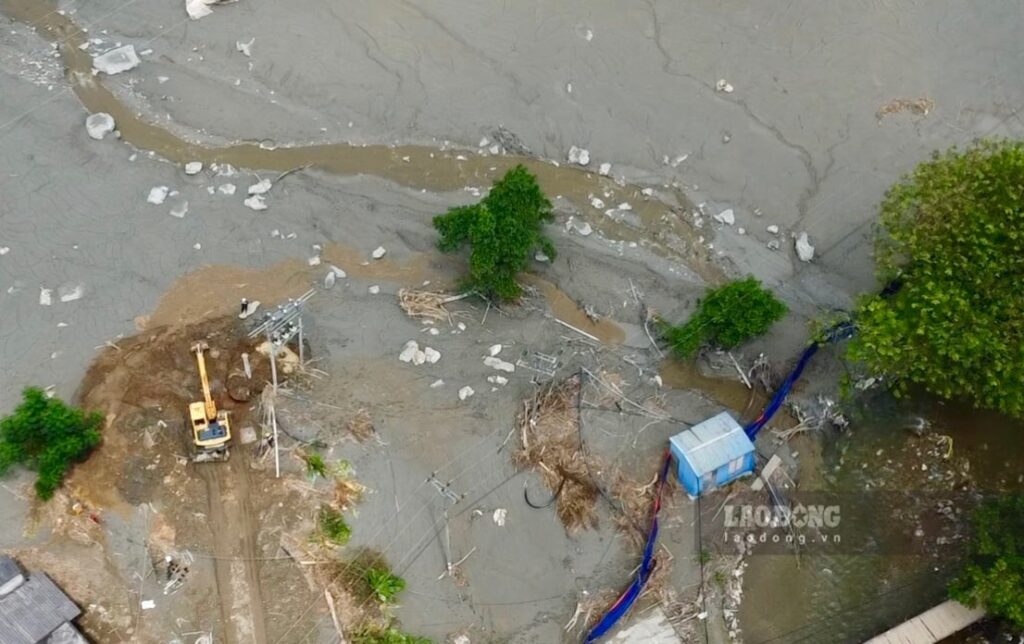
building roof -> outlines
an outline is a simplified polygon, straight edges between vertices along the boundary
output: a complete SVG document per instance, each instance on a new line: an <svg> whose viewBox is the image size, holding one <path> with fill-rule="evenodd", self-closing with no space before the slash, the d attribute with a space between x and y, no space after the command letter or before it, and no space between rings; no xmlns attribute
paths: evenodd
<svg viewBox="0 0 1024 644"><path fill-rule="evenodd" d="M717 470L721 466L750 453L754 450L753 444L735 419L727 412L723 412L696 425L690 429L673 436L670 440L676 451L684 456L698 476Z"/></svg>
<svg viewBox="0 0 1024 644"><path fill-rule="evenodd" d="M54 631L46 640L46 644L89 644L82 634L70 622L65 622Z"/></svg>
<svg viewBox="0 0 1024 644"><path fill-rule="evenodd" d="M0 556L0 588L13 579L23 574L22 571L16 562L10 556Z"/></svg>
<svg viewBox="0 0 1024 644"><path fill-rule="evenodd" d="M80 613L79 609L56 585L49 577L41 573L35 573L13 592L0 599L0 644L36 644L45 639L63 624L76 618Z"/></svg>

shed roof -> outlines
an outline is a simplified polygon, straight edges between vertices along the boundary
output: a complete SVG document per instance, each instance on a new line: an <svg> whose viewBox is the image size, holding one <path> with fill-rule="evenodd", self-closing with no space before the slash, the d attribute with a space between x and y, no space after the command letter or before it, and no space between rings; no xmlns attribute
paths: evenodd
<svg viewBox="0 0 1024 644"><path fill-rule="evenodd" d="M23 574L22 571L14 559L8 556L0 556L0 588L16 577Z"/></svg>
<svg viewBox="0 0 1024 644"><path fill-rule="evenodd" d="M714 471L723 465L748 454L754 450L753 444L735 419L727 412L722 412L717 415L702 422L689 429L674 436L670 439L677 451L682 453L698 476Z"/></svg>
<svg viewBox="0 0 1024 644"><path fill-rule="evenodd" d="M31 574L27 581L10 594L0 599L0 644L36 644L47 637L65 622L75 619L80 613L79 609L56 585L49 577L41 573Z"/></svg>

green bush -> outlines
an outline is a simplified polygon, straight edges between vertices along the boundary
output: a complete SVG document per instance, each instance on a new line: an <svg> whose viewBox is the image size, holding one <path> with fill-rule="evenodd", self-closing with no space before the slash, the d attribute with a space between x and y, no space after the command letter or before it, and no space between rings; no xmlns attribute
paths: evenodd
<svg viewBox="0 0 1024 644"><path fill-rule="evenodd" d="M344 518L341 512L327 505L323 505L320 509L318 515L319 531L322 538L337 545L345 545L349 540L351 536L351 530Z"/></svg>
<svg viewBox="0 0 1024 644"><path fill-rule="evenodd" d="M68 470L77 462L83 461L101 441L102 414L86 413L55 398L48 398L43 390L31 387L24 390L22 403L11 414L0 421L0 475L14 464L20 463L39 472L35 487L38 497L49 500L61 485Z"/></svg>
<svg viewBox="0 0 1024 644"><path fill-rule="evenodd" d="M859 332L849 347L848 357L862 363L875 375L885 375L898 394L916 384L943 398L966 398L979 407L995 409L1017 417L1024 416L1024 250L1024 142L981 142L962 152L954 149L923 163L889 190L881 206L881 232L876 243L877 272L884 284L898 277L903 286L891 297L871 296L860 301L856 315Z"/></svg>
<svg viewBox="0 0 1024 644"><path fill-rule="evenodd" d="M693 356L702 346L707 345L728 349L765 333L772 325L786 314L788 308L752 276L742 280L735 280L721 287L709 290L698 303L697 311L685 324L674 326L660 320L661 332L677 357L687 359Z"/></svg>
<svg viewBox="0 0 1024 644"><path fill-rule="evenodd" d="M327 466L322 456L318 453L314 452L310 452L303 457L306 463L307 475L312 478L318 475L324 478L328 478Z"/></svg>
<svg viewBox="0 0 1024 644"><path fill-rule="evenodd" d="M556 250L551 242L542 232L543 223L554 220L550 203L539 187L534 176L523 165L518 165L492 186L489 193L479 204L452 208L446 214L435 217L433 222L440 235L437 247L444 252L451 252L470 244L469 273L463 280L462 288L475 291L485 298L515 299L522 293L516 275L527 267L531 253L538 248L551 258L555 257Z"/></svg>
<svg viewBox="0 0 1024 644"><path fill-rule="evenodd" d="M1015 495L987 502L980 507L973 516L974 534L968 546L968 559L965 569L950 585L950 597L970 606L981 606L992 616L1006 620L1017 629L1024 628L1024 496Z"/></svg>
<svg viewBox="0 0 1024 644"><path fill-rule="evenodd" d="M370 567L365 574L365 578L367 583L376 597L383 603L392 603L396 597L405 587L406 583L404 579L394 574L386 567Z"/></svg>

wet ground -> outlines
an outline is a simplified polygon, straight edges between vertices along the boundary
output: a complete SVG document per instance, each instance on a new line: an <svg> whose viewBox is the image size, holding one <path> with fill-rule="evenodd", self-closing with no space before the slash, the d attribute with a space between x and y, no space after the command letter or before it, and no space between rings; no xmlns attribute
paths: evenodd
<svg viewBox="0 0 1024 644"><path fill-rule="evenodd" d="M0 319L0 362L13 366L0 375L0 408L9 409L24 384L50 385L70 399L97 350L145 326L233 308L245 292L270 300L313 282L306 259L315 255L344 266L354 280L343 306L319 310L332 349L390 345L396 327L378 323L384 310L365 288L451 279L452 263L433 254L429 217L456 203L467 203L519 155L557 161L528 161L559 206L559 258L543 275L567 296L540 286L558 315L585 325L573 299L621 322L622 336L607 328L591 330L629 352L645 347L639 299L672 318L687 312L705 280L751 271L786 297L796 314L752 350L782 361L795 353L807 335L802 319L872 288L869 238L877 202L886 186L933 150L984 136L1020 136L1024 79L1019 75L1021 7L1005 1L965 10L954 2L859 2L841 6L809 2L753 6L714 2L683 5L653 1L631 7L568 1L548 4L355 2L340 8L313 0L277 4L252 0L216 7L212 16L190 22L179 3L71 1L57 5L4 0L0 47ZM529 570L516 591L485 599L455 619L545 640L572 611L568 585L539 606L515 603L536 599ZM144 53L139 68L113 77L91 76L87 56L128 42ZM24 545L18 479L6 478L0 500L0 546ZM113 113L124 140L92 141L84 131L87 109ZM446 633L452 624L430 624L431 599L414 595L401 617L424 632ZM247 185L313 164L274 185L263 213L241 205ZM812 265L796 261L788 234L807 230L818 254ZM397 273L359 272L370 251L382 243ZM564 167L570 145L588 148L594 160L586 171ZM894 99L922 100L928 114L891 111ZM179 191L160 206L145 203L154 185ZM420 475L442 456L428 452L408 466ZM210 264L228 267L180 283L180 276ZM732 207L737 223L724 227L709 216ZM204 293L207 278L232 286L222 295ZM200 175L185 176L181 163L206 161ZM781 226L780 250L769 250L771 224ZM270 266L284 280L267 285L258 270ZM587 238L572 232L585 219L599 232ZM426 583L437 561L410 575ZM601 162L611 163L610 178L596 174ZM217 189L230 182L238 189L231 198ZM249 57L235 46L254 37ZM734 87L732 92L715 90L720 78ZM133 514L135 529L142 530L146 517ZM189 201L184 218L169 215ZM561 544L554 525L544 534ZM412 442L413 451L440 447Z"/></svg>

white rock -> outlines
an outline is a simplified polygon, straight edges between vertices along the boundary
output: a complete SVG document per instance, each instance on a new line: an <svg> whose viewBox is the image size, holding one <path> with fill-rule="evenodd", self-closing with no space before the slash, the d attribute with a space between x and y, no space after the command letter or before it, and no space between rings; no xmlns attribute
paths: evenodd
<svg viewBox="0 0 1024 644"><path fill-rule="evenodd" d="M220 185L217 189L221 194L229 196L234 195L236 191L236 186L231 183L227 183Z"/></svg>
<svg viewBox="0 0 1024 644"><path fill-rule="evenodd" d="M653 380L657 387L661 388L663 385L663 381L661 376L659 375L655 375L653 379Z"/></svg>
<svg viewBox="0 0 1024 644"><path fill-rule="evenodd" d="M716 84L716 90L722 92L728 93L732 93L734 90L733 86L724 79L720 79Z"/></svg>
<svg viewBox="0 0 1024 644"><path fill-rule="evenodd" d="M198 242L193 245L193 248L198 251L199 249L200 251L202 247L201 243Z"/></svg>
<svg viewBox="0 0 1024 644"><path fill-rule="evenodd" d="M795 242L795 248L799 259L805 262L809 262L813 259L815 250L814 246L810 244L808 236L806 232L801 232Z"/></svg>
<svg viewBox="0 0 1024 644"><path fill-rule="evenodd" d="M625 202L618 204L617 209L621 211L631 211L632 209L631 203L626 202Z"/></svg>
<svg viewBox="0 0 1024 644"><path fill-rule="evenodd" d="M321 258L318 256L313 256L308 258L307 262L309 266L313 267L321 265Z"/></svg>
<svg viewBox="0 0 1024 644"><path fill-rule="evenodd" d="M431 383L430 388L434 388L435 389L443 386L445 384L444 383L443 379L438 379Z"/></svg>
<svg viewBox="0 0 1024 644"><path fill-rule="evenodd" d="M541 250L537 250L535 253L534 259L539 262L550 262L550 258Z"/></svg>
<svg viewBox="0 0 1024 644"><path fill-rule="evenodd" d="M411 363L419 349L418 343L414 340L409 340L404 346L399 355L399 361L406 363Z"/></svg>
<svg viewBox="0 0 1024 644"><path fill-rule="evenodd" d="M727 209L713 216L715 220L726 225L733 225L735 222L735 217L733 209Z"/></svg>
<svg viewBox="0 0 1024 644"><path fill-rule="evenodd" d="M780 246L780 242L777 240L770 240L766 245L768 249L774 251L779 250Z"/></svg>
<svg viewBox="0 0 1024 644"><path fill-rule="evenodd" d="M113 118L110 114L103 112L98 112L88 116L86 120L86 127L88 135L95 140L101 140L115 128L115 122Z"/></svg>
<svg viewBox="0 0 1024 644"><path fill-rule="evenodd" d="M574 145L570 149L568 155L568 162L583 166L587 166L590 162L590 154L588 150L580 148Z"/></svg>
<svg viewBox="0 0 1024 644"><path fill-rule="evenodd" d="M386 249L380 245L373 251L371 255L373 259L379 259L383 257L386 253Z"/></svg>
<svg viewBox="0 0 1024 644"><path fill-rule="evenodd" d="M163 84L170 80L168 76L166 76L160 75L162 76L157 76L157 80L159 84Z"/></svg>
<svg viewBox="0 0 1024 644"><path fill-rule="evenodd" d="M255 194L247 198L243 201L244 205L255 211L262 211L268 208L263 195L259 194Z"/></svg>
<svg viewBox="0 0 1024 644"><path fill-rule="evenodd" d="M189 209L189 203L186 199L170 209L169 213L170 215L179 219L184 218L187 213Z"/></svg>
<svg viewBox="0 0 1024 644"><path fill-rule="evenodd" d="M421 350L417 350L414 354L412 358L412 364L415 366L419 366L425 363L426 359L425 351Z"/></svg>
<svg viewBox="0 0 1024 644"><path fill-rule="evenodd" d="M6 255L10 252L10 248L5 246L4 247L0 247L0 256Z"/></svg>
<svg viewBox="0 0 1024 644"><path fill-rule="evenodd" d="M737 230L737 233L740 235L745 235L746 231L745 228L741 227L740 226Z"/></svg>
<svg viewBox="0 0 1024 644"><path fill-rule="evenodd" d="M499 344L494 345L490 346L488 352L490 356L496 356L503 350L503 345Z"/></svg>
<svg viewBox="0 0 1024 644"><path fill-rule="evenodd" d="M328 271L324 278L323 284L325 289L332 289L335 285L337 278L336 274L332 271Z"/></svg>
<svg viewBox="0 0 1024 644"><path fill-rule="evenodd" d="M118 47L93 58L93 67L98 71L110 75L117 74L134 68L140 64L140 60L136 53L133 45L129 44L124 46Z"/></svg>
<svg viewBox="0 0 1024 644"><path fill-rule="evenodd" d="M492 384L505 385L508 383L508 379L506 377L498 375L487 376L487 381Z"/></svg>
<svg viewBox="0 0 1024 644"><path fill-rule="evenodd" d="M58 295L61 302L66 303L78 300L84 295L84 287L81 283L76 285L71 286L65 285L58 288Z"/></svg>
<svg viewBox="0 0 1024 644"><path fill-rule="evenodd" d="M247 57L251 57L251 49L255 40L255 36L248 41L249 42L236 41L236 50L241 53Z"/></svg>
<svg viewBox="0 0 1024 644"><path fill-rule="evenodd" d="M185 6L188 16L193 20L198 20L213 13L208 5L215 4L220 0L185 0Z"/></svg>
<svg viewBox="0 0 1024 644"><path fill-rule="evenodd" d="M486 148L490 145L490 141L488 137L484 136L485 137L482 137L479 143L478 147L482 148Z"/></svg>
<svg viewBox="0 0 1024 644"><path fill-rule="evenodd" d="M573 90L573 86L571 82L570 82L566 84L566 92L570 94L571 94Z"/></svg>
<svg viewBox="0 0 1024 644"><path fill-rule="evenodd" d="M641 190L642 195L649 197L654 195L654 189L649 187Z"/></svg>
<svg viewBox="0 0 1024 644"><path fill-rule="evenodd" d="M592 197L590 202L592 206L596 209L603 210L606 204L601 199L596 197Z"/></svg>
<svg viewBox="0 0 1024 644"><path fill-rule="evenodd" d="M779 226L774 224L766 227L766 231L771 234L777 234L781 231L780 230Z"/></svg>
<svg viewBox="0 0 1024 644"><path fill-rule="evenodd" d="M203 167L203 163L198 161L193 161L185 164L184 169L186 175L195 175L202 171Z"/></svg>
<svg viewBox="0 0 1024 644"><path fill-rule="evenodd" d="M501 152L501 148L499 144L492 144L494 145L490 146L489 151L492 155L497 155Z"/></svg>
<svg viewBox="0 0 1024 644"><path fill-rule="evenodd" d="M458 391L459 400L463 401L470 397L474 395L474 391L472 387L468 386L464 386Z"/></svg>
<svg viewBox="0 0 1024 644"><path fill-rule="evenodd" d="M440 330L435 327L431 327L428 331L430 335L434 335L435 336L440 334Z"/></svg>
<svg viewBox="0 0 1024 644"><path fill-rule="evenodd" d="M594 34L592 30L588 29L587 29L584 38L589 42L593 40Z"/></svg>
<svg viewBox="0 0 1024 644"><path fill-rule="evenodd" d="M587 222L580 223L575 223L574 226L575 229L578 234L585 237L591 235L593 231L592 226Z"/></svg>
<svg viewBox="0 0 1024 644"><path fill-rule="evenodd" d="M50 306L52 303L52 289L40 287L39 304L42 306Z"/></svg>
<svg viewBox="0 0 1024 644"><path fill-rule="evenodd" d="M346 272L340 268L332 264L330 265L330 269L335 276L339 279L343 279L347 277Z"/></svg>
<svg viewBox="0 0 1024 644"><path fill-rule="evenodd" d="M467 327L466 326L463 322L459 322L457 325L459 331L465 331Z"/></svg>
<svg viewBox="0 0 1024 644"><path fill-rule="evenodd" d="M260 181L249 186L248 191L248 195L262 195L268 193L272 186L272 182L268 179L261 179Z"/></svg>
<svg viewBox="0 0 1024 644"><path fill-rule="evenodd" d="M147 202L151 204L158 205L162 204L165 200L169 192L169 188L166 186L158 186L150 189L147 198Z"/></svg>
<svg viewBox="0 0 1024 644"><path fill-rule="evenodd" d="M688 154L684 154L676 157L670 162L671 167L676 168L681 164L686 161L689 155Z"/></svg>
<svg viewBox="0 0 1024 644"><path fill-rule="evenodd" d="M600 164L598 172L600 176L609 176L611 168L611 163L604 163Z"/></svg>
<svg viewBox="0 0 1024 644"><path fill-rule="evenodd" d="M430 347L426 347L423 352L427 363L434 364L441 358L440 352Z"/></svg>
<svg viewBox="0 0 1024 644"><path fill-rule="evenodd" d="M368 292L371 294L375 295L380 293L380 289L379 285L373 285L369 287L368 288Z"/></svg>
<svg viewBox="0 0 1024 644"><path fill-rule="evenodd" d="M509 362L504 361L499 358L492 356L488 356L483 359L484 364L489 367L493 368L497 370L512 373L515 371L515 365Z"/></svg>
<svg viewBox="0 0 1024 644"><path fill-rule="evenodd" d="M493 513L492 518L495 524L499 527L504 527L506 522L507 516L507 509L501 508L497 508Z"/></svg>

